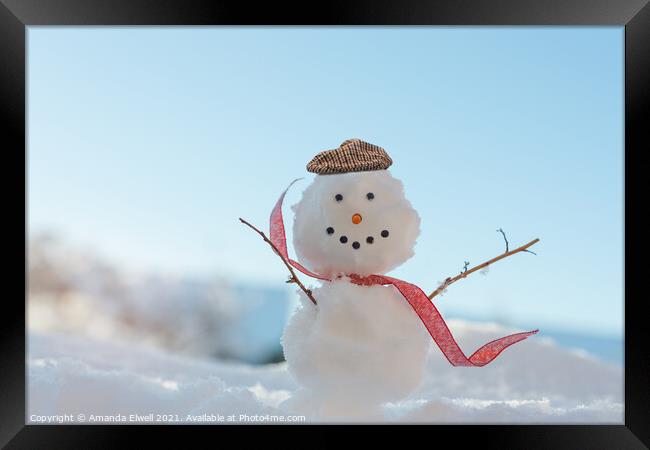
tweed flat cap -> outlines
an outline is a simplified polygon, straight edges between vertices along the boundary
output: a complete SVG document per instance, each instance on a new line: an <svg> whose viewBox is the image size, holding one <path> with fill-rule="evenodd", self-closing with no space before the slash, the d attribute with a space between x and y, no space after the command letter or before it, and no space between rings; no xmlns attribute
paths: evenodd
<svg viewBox="0 0 650 450"><path fill-rule="evenodd" d="M350 172L381 170L386 169L392 165L392 160L383 148L363 141L359 139L348 139L341 144L338 149L327 150L319 153L306 165L309 172L320 174L336 174Z"/></svg>

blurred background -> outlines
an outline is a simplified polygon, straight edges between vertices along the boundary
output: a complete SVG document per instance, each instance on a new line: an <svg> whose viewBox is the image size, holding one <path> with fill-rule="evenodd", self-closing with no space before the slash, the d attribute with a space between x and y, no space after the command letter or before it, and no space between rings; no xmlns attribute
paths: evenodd
<svg viewBox="0 0 650 450"><path fill-rule="evenodd" d="M266 230L272 204L293 178L305 176L286 196L285 218L291 243L291 206L311 179L304 166L316 152L338 146L345 139L357 137L386 148L395 163L390 171L404 182L407 196L420 214L423 226L414 257L391 274L431 291L446 277L461 271L464 260L476 265L505 250L499 227L507 233L511 249L539 236L534 255L518 254L451 287L436 303L445 317L494 322L523 329L537 328L563 345L583 349L601 359L623 364L623 28L598 27L396 27L92 28L28 27L28 318L30 331L67 334L153 346L181 354L261 364L283 360L279 335L297 300L282 263L260 239L236 220L242 216Z"/></svg>

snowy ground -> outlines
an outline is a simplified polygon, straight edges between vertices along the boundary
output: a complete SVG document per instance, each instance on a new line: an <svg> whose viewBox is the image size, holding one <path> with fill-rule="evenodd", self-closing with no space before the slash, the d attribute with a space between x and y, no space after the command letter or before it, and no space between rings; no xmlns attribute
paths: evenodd
<svg viewBox="0 0 650 450"><path fill-rule="evenodd" d="M52 334L30 333L28 369L29 383L28 418L29 422L66 421L89 423L92 417L103 422L228 423L232 419L249 423L274 422L298 413L284 404L298 388L287 372L285 365L248 366L180 357L144 347L122 345ZM436 423L623 423L623 368L597 359L583 352L560 347L542 335L533 337L510 348L491 364L483 368L452 368L436 347L431 349L425 381L410 397L398 403L384 405L384 421ZM469 353L485 342L511 332L496 325L450 320L449 325L464 350ZM305 416L305 422L317 422L316 418Z"/></svg>

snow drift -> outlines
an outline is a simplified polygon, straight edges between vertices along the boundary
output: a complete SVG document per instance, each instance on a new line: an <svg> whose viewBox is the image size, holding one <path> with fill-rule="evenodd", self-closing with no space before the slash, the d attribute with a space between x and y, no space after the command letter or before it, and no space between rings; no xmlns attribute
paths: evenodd
<svg viewBox="0 0 650 450"><path fill-rule="evenodd" d="M89 421L91 415L100 416L101 423L156 423L156 415L163 414L165 423L219 423L217 418L232 415L236 421L257 422L295 415L304 415L307 423L320 421L306 410L294 410L291 399L300 390L287 371L286 364L251 366L182 357L144 347L111 343L55 334L30 333L28 345L28 419L30 423L41 423L54 415L68 415L71 422ZM355 418L354 422L465 423L623 423L623 367L603 362L584 352L559 347L550 339L539 336L526 341L526 345L514 347L491 364L482 368L451 367L436 347L430 349L423 383L407 398L400 402L384 404L382 416ZM461 347L469 351L497 336L514 331L497 325L450 320L449 324ZM337 422L351 421L342 416Z"/></svg>

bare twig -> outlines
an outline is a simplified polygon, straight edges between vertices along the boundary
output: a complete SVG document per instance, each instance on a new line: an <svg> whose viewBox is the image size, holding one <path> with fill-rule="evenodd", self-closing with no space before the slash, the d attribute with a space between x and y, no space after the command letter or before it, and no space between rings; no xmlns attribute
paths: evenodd
<svg viewBox="0 0 650 450"><path fill-rule="evenodd" d="M505 242L506 248L506 252L510 251L509 250L509 244L506 236L504 230L503 232L502 228L500 228L497 230L496 231L501 233L503 236Z"/></svg>
<svg viewBox="0 0 650 450"><path fill-rule="evenodd" d="M502 254L468 270L467 270L452 278L448 278L428 296L431 299L438 295L450 285L461 279L465 278L472 273L488 266L502 259L520 252L525 252L534 253L526 249L539 242L539 239L534 239L528 243L511 251L507 251Z"/></svg>
<svg viewBox="0 0 650 450"><path fill-rule="evenodd" d="M276 246L268 239L264 233L254 226L245 220L239 217L240 222L241 222L249 227L259 234L265 242L269 244L275 253L280 256L283 262L291 274L286 283L296 283L312 302L315 306L317 303L311 291L312 290L307 289L298 278L295 273L291 266L280 253Z"/></svg>

